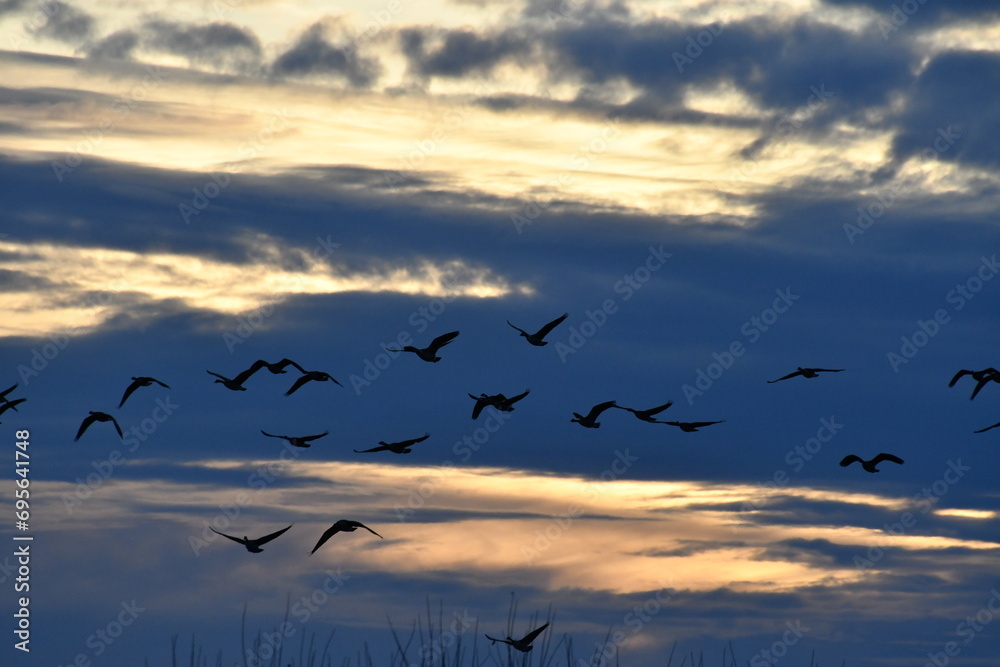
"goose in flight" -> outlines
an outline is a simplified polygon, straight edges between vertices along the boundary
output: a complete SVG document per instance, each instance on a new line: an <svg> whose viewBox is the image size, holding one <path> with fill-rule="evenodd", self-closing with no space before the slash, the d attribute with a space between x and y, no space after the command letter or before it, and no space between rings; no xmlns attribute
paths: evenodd
<svg viewBox="0 0 1000 667"><path fill-rule="evenodd" d="M460 331L453 331L439 336L432 341L430 345L425 348L420 349L409 345L405 346L401 349L394 349L386 348L387 351L398 352L406 351L414 353L421 359L428 362L436 362L440 361L440 357L436 356L439 349L452 341L459 335Z"/></svg>
<svg viewBox="0 0 1000 667"><path fill-rule="evenodd" d="M974 399L979 392L991 381L1000 382L1000 371L990 367L978 371L962 369L955 374L949 383L949 387L954 386L958 380L966 375L970 375L977 383L970 397L970 400Z"/></svg>
<svg viewBox="0 0 1000 667"><path fill-rule="evenodd" d="M666 403L656 407L645 410L636 410L632 408L616 405L614 407L631 412L640 420L652 423L664 423L655 419L654 415L655 415L669 408L673 405L673 401L669 401Z"/></svg>
<svg viewBox="0 0 1000 667"><path fill-rule="evenodd" d="M775 380L767 381L769 383L774 383L795 377L800 375L805 378L813 378L818 377L818 374L822 372L841 372L845 369L804 368L799 366L796 371Z"/></svg>
<svg viewBox="0 0 1000 667"><path fill-rule="evenodd" d="M306 373L305 369L295 362L287 358L283 358L281 361L272 363L262 359L255 361L244 373L251 375L261 369L266 368L273 374L282 374L286 373L286 369L289 365L293 366L301 372Z"/></svg>
<svg viewBox="0 0 1000 667"><path fill-rule="evenodd" d="M246 388L242 384L259 369L252 366L250 369L243 371L231 379L218 373L211 371L205 371L217 378L214 382L223 384L228 389L235 391L246 391Z"/></svg>
<svg viewBox="0 0 1000 667"><path fill-rule="evenodd" d="M165 388L169 388L168 385L154 378L146 376L141 376L139 377L132 377L132 383L126 388L118 407L120 408L131 394L140 387L149 386L155 383Z"/></svg>
<svg viewBox="0 0 1000 667"><path fill-rule="evenodd" d="M537 638L540 633L548 627L549 623L546 623L519 639L514 639L509 636L503 639L493 638L487 634L486 636L493 643L499 642L507 644L519 651L524 652L528 652L532 650L531 643Z"/></svg>
<svg viewBox="0 0 1000 667"><path fill-rule="evenodd" d="M329 374L322 371L305 371L285 393L286 396L290 395L307 383L311 381L331 381L340 386L344 386Z"/></svg>
<svg viewBox="0 0 1000 667"><path fill-rule="evenodd" d="M415 439L411 439L399 442L391 443L387 443L383 441L379 441L379 446L364 450L354 450L355 452L362 453L385 451L391 451L397 454L403 454L412 453L410 447L415 444L424 441L429 438L429 433L425 433L424 436Z"/></svg>
<svg viewBox="0 0 1000 667"><path fill-rule="evenodd" d="M6 398L8 394L18 387L18 384L16 384L0 392L0 401L7 401L8 399Z"/></svg>
<svg viewBox="0 0 1000 667"><path fill-rule="evenodd" d="M573 412L574 418L569 421L575 422L586 428L600 428L600 423L596 421L600 414L606 410L613 407L617 407L615 400L604 402L594 405L586 416Z"/></svg>
<svg viewBox="0 0 1000 667"><path fill-rule="evenodd" d="M17 399L11 400L4 399L4 403L0 403L0 415L10 409L17 411L17 407L16 406L26 401L26 398L21 398Z"/></svg>
<svg viewBox="0 0 1000 667"><path fill-rule="evenodd" d="M74 440L79 440L80 438L90 425L96 421L106 422L108 421L112 422L121 438L124 439L123 433L118 423L112 415L98 411L90 411L89 415L83 420Z"/></svg>
<svg viewBox="0 0 1000 667"><path fill-rule="evenodd" d="M476 401L472 414L472 419L476 420L484 408L488 406L494 406L498 411L511 412L514 410L514 404L524 398L530 393L530 388L524 392L509 398L501 393L490 396L482 392L478 398L468 393L469 397Z"/></svg>
<svg viewBox="0 0 1000 667"><path fill-rule="evenodd" d="M880 453L872 459L867 461L855 455L849 455L840 461L840 466L846 467L855 462L860 462L864 470L870 473L878 473L877 465L883 461L888 461L899 464L905 463L901 458L887 453Z"/></svg>
<svg viewBox="0 0 1000 667"><path fill-rule="evenodd" d="M568 312L545 325L540 329L536 333L532 334L514 325L507 320L508 325L520 332L520 336L525 338L530 345L539 346L543 346L549 344L543 340L551 331L568 317Z"/></svg>
<svg viewBox="0 0 1000 667"><path fill-rule="evenodd" d="M312 441L328 435L329 431L326 431L320 434L304 436L288 436L271 434L261 430L261 433L269 437L283 439L287 441L293 446L301 448L308 448L312 445L308 444Z"/></svg>
<svg viewBox="0 0 1000 667"><path fill-rule="evenodd" d="M312 555L335 534L339 532L353 532L359 528L362 528L381 538L383 537L360 522L351 520L340 519L324 532L310 553Z"/></svg>
<svg viewBox="0 0 1000 667"><path fill-rule="evenodd" d="M240 538L229 535L216 530L209 525L210 530L224 537L244 545L249 552L255 553L259 553L263 551L260 547L265 544L278 537L292 527L293 524L285 528L268 535L259 538L251 539L246 536Z"/></svg>
<svg viewBox="0 0 1000 667"><path fill-rule="evenodd" d="M697 432L700 428L723 422L726 420L719 420L717 421L685 422L675 421L669 421L657 422L678 427L685 432Z"/></svg>

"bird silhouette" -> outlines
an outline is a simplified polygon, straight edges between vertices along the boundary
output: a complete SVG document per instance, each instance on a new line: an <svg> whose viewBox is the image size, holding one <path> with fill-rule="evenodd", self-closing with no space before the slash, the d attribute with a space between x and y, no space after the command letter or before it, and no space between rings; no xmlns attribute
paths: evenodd
<svg viewBox="0 0 1000 667"><path fill-rule="evenodd" d="M855 462L860 462L864 470L870 473L875 473L879 472L876 466L883 461L888 461L903 465L904 461L900 458L889 453L881 453L867 461L855 455L849 455L840 461L840 467L846 467Z"/></svg>
<svg viewBox="0 0 1000 667"><path fill-rule="evenodd" d="M460 331L453 331L439 336L432 341L430 345L425 348L418 348L409 345L405 346L401 349L396 349L386 348L387 351L397 352L401 352L405 351L414 353L421 359L428 362L436 362L440 361L440 357L436 356L439 349L452 341L459 335Z"/></svg>
<svg viewBox="0 0 1000 667"><path fill-rule="evenodd" d="M10 409L17 411L17 407L16 406L26 401L26 398L21 398L17 399L11 400L4 399L4 403L0 403L0 415Z"/></svg>
<svg viewBox="0 0 1000 667"><path fill-rule="evenodd" d="M149 386L155 383L160 385L165 388L169 388L168 385L154 378L146 376L141 376L137 377L132 377L132 383L126 388L118 407L120 408L131 394L140 387Z"/></svg>
<svg viewBox="0 0 1000 667"><path fill-rule="evenodd" d="M98 411L89 411L90 413L82 422L74 440L79 440L88 427L96 421L105 422L109 421L113 423L120 437L124 439L123 433L118 423L112 415Z"/></svg>
<svg viewBox="0 0 1000 667"><path fill-rule="evenodd" d="M253 539L246 537L240 538L229 535L216 530L209 525L210 530L222 536L239 543L245 546L248 551L254 553L259 553L263 551L260 547L281 535L293 526L294 524L265 536L259 538Z"/></svg>
<svg viewBox="0 0 1000 667"><path fill-rule="evenodd" d="M962 369L955 374L949 383L949 387L954 386L958 380L966 375L970 375L977 383L970 396L970 400L974 399L981 390L991 381L1000 382L1000 372L990 366L986 368L978 371Z"/></svg>
<svg viewBox="0 0 1000 667"><path fill-rule="evenodd" d="M293 446L301 448L308 448L312 445L308 444L312 441L328 435L329 431L326 431L320 434L304 436L288 436L271 434L261 430L261 433L269 437L283 439L287 441Z"/></svg>
<svg viewBox="0 0 1000 667"><path fill-rule="evenodd" d="M293 384L285 394L287 396L292 394L305 384L312 381L331 381L340 386L344 386L329 374L322 371L305 371Z"/></svg>
<svg viewBox="0 0 1000 667"><path fill-rule="evenodd" d="M511 412L514 410L514 404L524 398L530 393L530 388L524 392L509 398L501 393L492 396L481 393L479 397L468 394L469 397L476 401L472 414L472 419L477 419L484 408L488 406L494 406L498 411Z"/></svg>
<svg viewBox="0 0 1000 667"><path fill-rule="evenodd" d="M429 438L429 433L425 433L424 436L415 439L411 439L399 442L391 443L387 443L383 441L379 441L379 446L364 450L354 450L355 452L362 453L385 451L391 451L397 454L406 454L411 452L410 447L414 444L424 441Z"/></svg>
<svg viewBox="0 0 1000 667"><path fill-rule="evenodd" d="M520 335L526 339L531 345L538 346L543 346L549 344L543 340L551 331L568 317L567 313L546 324L540 329L536 333L532 334L514 325L507 320L508 325L520 332Z"/></svg>
<svg viewBox="0 0 1000 667"><path fill-rule="evenodd" d="M18 387L18 384L12 385L14 386L9 387L1 392L0 393L0 401L5 401L7 400L6 396L11 392Z"/></svg>
<svg viewBox="0 0 1000 667"><path fill-rule="evenodd" d="M255 367L251 365L251 368L243 371L231 379L218 373L211 371L205 371L217 378L214 382L223 384L224 387L233 391L247 391L243 384L247 379L263 366Z"/></svg>
<svg viewBox="0 0 1000 667"><path fill-rule="evenodd" d="M531 643L537 638L540 633L548 627L549 622L530 632L520 639L514 639L509 636L503 639L495 638L488 635L485 636L493 643L499 642L507 644L519 651L524 652L528 652L532 650Z"/></svg>
<svg viewBox="0 0 1000 667"><path fill-rule="evenodd" d="M667 421L657 422L678 427L685 432L697 432L700 428L723 422L726 420L719 420L717 421L685 422L675 421Z"/></svg>
<svg viewBox="0 0 1000 667"><path fill-rule="evenodd" d="M574 418L569 421L575 422L587 428L600 428L600 423L595 421L601 413L608 409L616 406L616 401L612 400L606 402L600 403L592 407L588 414L584 416L573 411Z"/></svg>
<svg viewBox="0 0 1000 667"><path fill-rule="evenodd" d="M362 528L381 538L383 537L360 522L351 520L340 519L324 532L310 553L312 555L335 534L339 532L353 532L359 528Z"/></svg>
<svg viewBox="0 0 1000 667"><path fill-rule="evenodd" d="M799 366L796 371L775 380L767 381L769 383L773 383L799 376L806 378L813 378L818 377L818 374L822 372L841 372L845 369L804 368Z"/></svg>
<svg viewBox="0 0 1000 667"><path fill-rule="evenodd" d="M631 412L640 420L652 423L664 423L655 419L653 416L669 408L673 405L673 401L669 401L662 405L645 410L636 410L632 408L616 405L614 407Z"/></svg>

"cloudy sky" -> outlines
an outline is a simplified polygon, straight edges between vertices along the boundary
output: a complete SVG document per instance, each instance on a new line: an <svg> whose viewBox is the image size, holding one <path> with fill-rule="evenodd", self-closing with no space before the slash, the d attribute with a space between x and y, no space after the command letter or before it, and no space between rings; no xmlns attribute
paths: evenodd
<svg viewBox="0 0 1000 667"><path fill-rule="evenodd" d="M340 664L436 661L462 647L465 664L501 664L509 655L482 635L521 636L552 616L530 663L664 665L671 653L742 664L904 665L994 665L1000 649L998 430L974 433L1000 420L1000 386L968 400L976 381L953 374L997 365L999 270L995 213L1000 203L1000 9L977 1L765 0L746 2L555 0L307 1L219 0L125 3L0 0L0 369L0 387L27 401L2 413L4 523L0 567L8 665L170 665L171 639L213 664L271 663L271 645L251 648L249 636L282 628L287 656L314 641ZM233 377L259 359L286 359L336 377L284 394L301 373L260 371L232 392L205 371ZM591 430L569 420L606 400L640 410L674 401L658 420L722 422L691 433L610 408ZM28 431L29 530L14 529L17 444ZM511 412L472 415L472 395L531 391ZM393 349L461 331L432 364ZM13 616L30 595L30 655L16 650ZM839 460L883 452L904 458L873 475ZM320 535L338 519L360 520L377 532L340 533L309 556ZM258 554L211 532L260 537L295 524ZM532 332L566 312L543 348L529 345L506 321ZM30 591L17 593L17 548L30 544ZM410 454L354 452L429 434ZM100 421L73 440L89 410L113 414L125 434ZM118 406L132 376L152 376L169 386L143 386ZM285 435L329 434L304 449L260 432ZM768 384L801 366L845 370Z"/></svg>

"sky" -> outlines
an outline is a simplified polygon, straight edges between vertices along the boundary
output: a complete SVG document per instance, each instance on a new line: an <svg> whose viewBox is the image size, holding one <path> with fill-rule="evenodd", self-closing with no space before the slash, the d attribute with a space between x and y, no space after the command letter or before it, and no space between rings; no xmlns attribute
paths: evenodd
<svg viewBox="0 0 1000 667"><path fill-rule="evenodd" d="M0 389L27 400L0 414L3 505L0 565L4 665L172 665L273 664L279 644L287 664L309 665L308 649L339 664L661 665L701 658L726 664L892 666L995 665L1000 648L998 429L975 432L1000 421L1000 388L964 377L948 387L955 372L997 366L1000 180L1000 9L988 1L756 0L745 2L559 0L316 2L221 0L124 3L0 0ZM287 359L339 381L309 382L285 396L301 372L260 370L232 392L205 371L231 378L257 361ZM607 400L638 411L673 402L656 420L716 423L691 433L610 407L590 429L570 419ZM489 408L473 421L473 396L529 391L508 413ZM524 657L483 636L518 637L551 621ZM884 452L903 458L871 474L840 459ZM404 350L458 330L431 364ZM255 554L211 531L256 538L292 527ZM533 332L565 313L542 347L529 345L512 326ZM373 529L339 533L310 555L323 532L343 518ZM409 454L355 451L428 435ZM263 434L325 436L303 449ZM121 426L96 421L74 440L88 411L108 412ZM138 375L164 382L139 388L119 407L123 391ZM799 367L840 370L779 381Z"/></svg>

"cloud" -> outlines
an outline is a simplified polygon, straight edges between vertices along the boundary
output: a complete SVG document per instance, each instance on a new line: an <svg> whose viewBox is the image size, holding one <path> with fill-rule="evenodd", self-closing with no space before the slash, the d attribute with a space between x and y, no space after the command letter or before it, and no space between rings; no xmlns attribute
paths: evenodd
<svg viewBox="0 0 1000 667"><path fill-rule="evenodd" d="M139 43L140 39L137 33L128 29L112 33L89 47L86 54L91 58L128 59Z"/></svg>
<svg viewBox="0 0 1000 667"><path fill-rule="evenodd" d="M48 37L70 43L79 43L89 38L93 30L94 24L94 18L85 12L59 0L55 0L46 4L45 14L49 17L47 21L35 30L36 35Z"/></svg>
<svg viewBox="0 0 1000 667"><path fill-rule="evenodd" d="M400 32L401 49L408 59L412 70L423 76L461 77L473 72L487 72L506 59L514 59L525 65L537 58L532 40L528 36L506 31L484 36L467 29L441 32L410 28ZM434 47L428 47L428 42L434 42Z"/></svg>
<svg viewBox="0 0 1000 667"><path fill-rule="evenodd" d="M272 73L279 76L323 76L334 75L344 78L354 87L363 88L371 86L381 73L381 67L377 59L359 56L355 44L334 44L327 40L325 24L320 21L307 28L300 36L293 46L277 57L271 66Z"/></svg>
<svg viewBox="0 0 1000 667"><path fill-rule="evenodd" d="M259 61L262 49L258 39L250 30L225 22L215 22L203 25L193 25L163 20L153 20L143 24L143 44L148 48L161 50L188 58L193 64L208 65L221 70L247 71Z"/></svg>

